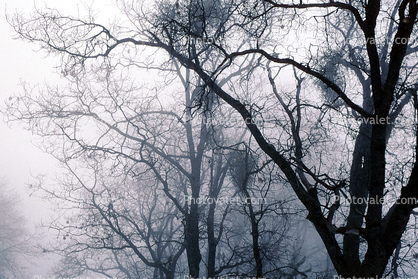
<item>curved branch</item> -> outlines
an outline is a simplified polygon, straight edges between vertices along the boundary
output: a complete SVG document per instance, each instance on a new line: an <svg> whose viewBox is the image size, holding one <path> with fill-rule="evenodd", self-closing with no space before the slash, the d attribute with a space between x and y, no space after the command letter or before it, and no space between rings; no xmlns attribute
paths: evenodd
<svg viewBox="0 0 418 279"><path fill-rule="evenodd" d="M261 49L250 49L244 51L231 53L229 56L230 60L236 57L254 53L260 54L269 60L276 63L283 64L291 65L300 70L310 75L319 79L335 92L341 99L343 99L348 106L366 118L374 116L366 111L358 105L353 102L343 91L342 89L333 82L324 76L320 73L312 69L308 66L306 66L292 59L288 58L278 58L272 55Z"/></svg>
<svg viewBox="0 0 418 279"><path fill-rule="evenodd" d="M354 6L344 3L331 1L327 3L316 3L304 4L303 5L302 0L300 4L286 4L276 3L271 0L263 0L266 2L271 4L275 7L279 8L292 9L298 9L319 8L334 8L346 10L351 12L354 16L361 27L364 23L364 21L361 16L359 12Z"/></svg>

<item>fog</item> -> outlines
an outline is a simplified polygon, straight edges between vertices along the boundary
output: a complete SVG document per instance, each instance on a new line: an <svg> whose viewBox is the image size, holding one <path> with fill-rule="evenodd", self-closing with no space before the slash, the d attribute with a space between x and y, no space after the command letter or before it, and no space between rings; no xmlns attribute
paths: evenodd
<svg viewBox="0 0 418 279"><path fill-rule="evenodd" d="M418 196L417 128L418 96L418 41L415 37L418 12L417 1L366 1L340 1L138 0L98 1L4 0L0 8L0 105L4 119L0 123L0 278L150 278L163 279L186 278L333 278L337 275L353 278L400 278L418 273L418 243L416 239ZM18 35L8 23L8 18L19 29Z"/></svg>
<svg viewBox="0 0 418 279"><path fill-rule="evenodd" d="M41 225L47 223L52 213L50 203L46 200L34 196L29 186L41 175L46 183L55 184L55 179L60 173L59 165L55 158L40 149L35 137L21 125L17 123L5 123L3 117L0 123L0 181L7 185L9 190L19 197L16 209L21 211L26 220L26 226L33 239L40 237L40 242L47 247L49 242L54 240ZM60 1L7 0L1 1L0 34L2 41L0 45L0 102L3 103L11 96L23 91L23 83L35 87L41 88L47 83L59 83L59 76L56 69L58 62L56 58L48 56L35 45L16 39L16 34L7 21L7 17L13 16L14 13L25 13L32 12L36 7L40 8L49 7L76 13L80 7L85 7L87 1ZM32 278L37 275L45 278L53 262L50 256L41 257L39 255L21 260L25 269L24 272Z"/></svg>

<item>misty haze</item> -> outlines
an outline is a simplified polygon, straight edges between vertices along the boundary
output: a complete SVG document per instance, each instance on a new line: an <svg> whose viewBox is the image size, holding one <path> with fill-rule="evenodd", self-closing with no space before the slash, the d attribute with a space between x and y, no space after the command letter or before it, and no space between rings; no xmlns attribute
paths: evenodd
<svg viewBox="0 0 418 279"><path fill-rule="evenodd" d="M260 278L339 278L418 278L418 117L418 4L416 0L157 0L49 1L6 1L2 8L1 45L0 207L0 278L48 279L67 278L153 278L157 279Z"/></svg>

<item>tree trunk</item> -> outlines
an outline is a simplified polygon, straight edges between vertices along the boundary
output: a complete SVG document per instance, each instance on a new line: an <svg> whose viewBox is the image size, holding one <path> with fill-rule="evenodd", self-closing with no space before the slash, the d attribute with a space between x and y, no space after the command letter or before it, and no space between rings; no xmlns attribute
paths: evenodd
<svg viewBox="0 0 418 279"><path fill-rule="evenodd" d="M198 278L200 269L199 268L201 257L199 245L199 237L198 216L199 218L198 210L198 206L195 202L190 205L190 212L186 217L185 232L185 236L186 250L188 262L189 270L189 275L194 278Z"/></svg>
<svg viewBox="0 0 418 279"><path fill-rule="evenodd" d="M250 201L248 205L250 215L251 225L251 232L253 243L253 252L256 264L256 277L258 278L262 278L263 274L262 261L260 249L259 244L259 230L258 225L253 208L253 207ZM247 191L246 196L247 194L247 201L251 199L250 198Z"/></svg>
<svg viewBox="0 0 418 279"><path fill-rule="evenodd" d="M215 203L211 203L209 209L207 221L208 249L207 271L207 277L210 278L215 278L215 268L216 250L217 242L215 237L214 226L214 221Z"/></svg>
<svg viewBox="0 0 418 279"><path fill-rule="evenodd" d="M363 122L360 127L358 136L355 143L352 164L350 174L350 194L352 199L366 201L368 196L370 176L370 148L371 126ZM367 203L365 202L360 203L351 203L349 214L347 220L347 231L352 231L352 233L348 233L344 235L343 248L344 258L348 265L352 267L353 270L360 271L361 263L359 255L360 245L360 237L358 233L356 233L362 226Z"/></svg>

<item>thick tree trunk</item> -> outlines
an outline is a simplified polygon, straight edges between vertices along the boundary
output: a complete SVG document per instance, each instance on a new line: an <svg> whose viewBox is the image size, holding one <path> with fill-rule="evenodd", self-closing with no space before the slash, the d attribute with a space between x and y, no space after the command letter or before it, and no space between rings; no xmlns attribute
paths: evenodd
<svg viewBox="0 0 418 279"><path fill-rule="evenodd" d="M253 253L255 259L256 267L256 277L258 278L262 278L263 274L263 270L262 263L261 253L259 245L259 230L258 225L253 208L252 204L250 202L248 205L250 215L251 225L251 233L252 237ZM251 200L247 192L247 200Z"/></svg>
<svg viewBox="0 0 418 279"><path fill-rule="evenodd" d="M360 239L359 230L362 226L367 203L365 202L368 197L370 178L370 149L371 125L364 123L360 126L358 137L355 144L350 175L350 190L351 200L355 199L357 201L365 201L361 202L351 203L349 214L347 220L347 230L352 232L344 235L343 250L344 258L348 265L352 267L352 270L360 271L361 263L359 255L360 245Z"/></svg>
<svg viewBox="0 0 418 279"><path fill-rule="evenodd" d="M263 268L262 263L261 250L259 244L259 231L258 222L256 218L256 215L254 211L253 205L251 202L251 197L247 189L251 170L248 165L249 163L249 153L246 149L244 164L245 169L244 170L245 176L240 187L246 198L247 205L244 205L248 207L251 226L252 246L253 254L256 266L256 278L262 278L263 274Z"/></svg>
<svg viewBox="0 0 418 279"><path fill-rule="evenodd" d="M207 229L208 241L207 239L208 246L208 250L207 271L207 277L210 278L215 278L216 273L215 272L215 266L216 252L217 242L215 237L214 226L214 221L215 203L211 203L210 206L208 214L207 223Z"/></svg>
<svg viewBox="0 0 418 279"><path fill-rule="evenodd" d="M185 232L185 236L186 250L188 262L189 270L189 275L194 278L198 278L200 270L199 265L200 265L201 257L199 245L199 229L198 225L199 221L198 206L195 202L190 205L190 212L186 217Z"/></svg>

